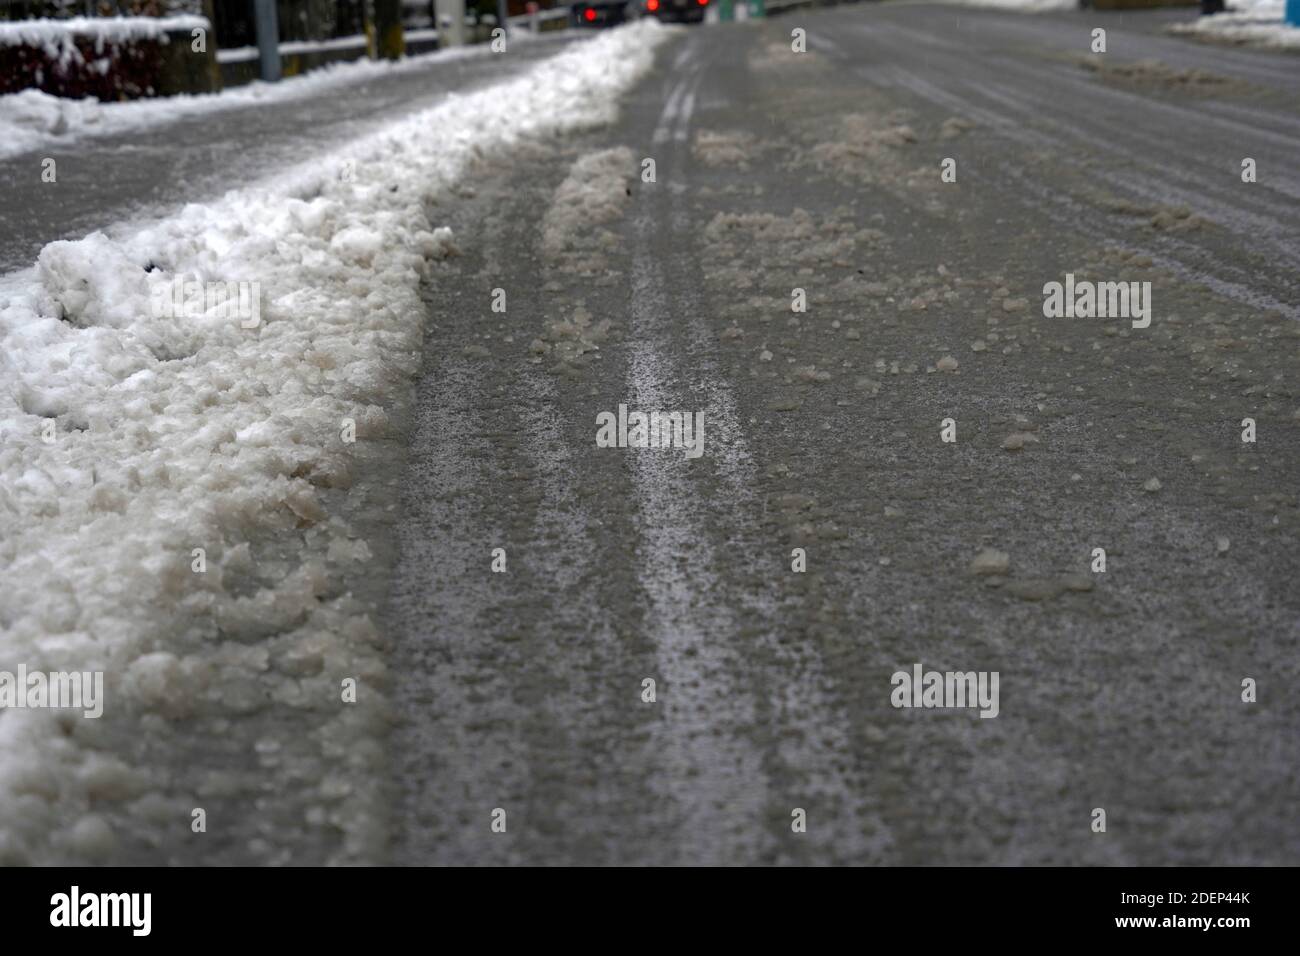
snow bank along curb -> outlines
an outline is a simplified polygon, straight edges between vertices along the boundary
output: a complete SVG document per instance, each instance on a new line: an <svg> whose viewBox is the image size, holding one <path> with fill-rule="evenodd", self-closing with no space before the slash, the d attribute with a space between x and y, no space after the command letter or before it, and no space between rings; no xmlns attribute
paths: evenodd
<svg viewBox="0 0 1300 956"><path fill-rule="evenodd" d="M385 430L384 405L417 367L423 314L417 288L427 260L450 250L448 230L431 228L426 209L482 152L506 149L523 137L561 133L612 121L619 96L651 66L653 47L670 33L649 20L582 42L515 79L418 113L281 179L194 206L115 241L100 233L42 249L36 268L0 281L0 670L105 671L104 717L91 722L52 710L0 710L0 864L111 859L122 840L166 850L191 838L191 810L218 799L243 800L241 818L271 819L275 801L289 802L288 816L318 835L338 834L335 861L372 859L383 839L377 731L382 719L383 662L379 640L365 615L329 589L369 552L321 502L330 489L347 487L356 457L345 437L351 422L359 444ZM234 767L157 767L130 759L133 748L160 745L187 720L235 737L261 714L258 773L248 780ZM178 278L259 285L261 322L252 329L221 315L153 317L150 289ZM250 539L280 536L284 558L272 574L253 560ZM266 823L240 844L275 861L280 831ZM358 680L357 704L340 703L341 681ZM275 734L306 716L311 734Z"/></svg>

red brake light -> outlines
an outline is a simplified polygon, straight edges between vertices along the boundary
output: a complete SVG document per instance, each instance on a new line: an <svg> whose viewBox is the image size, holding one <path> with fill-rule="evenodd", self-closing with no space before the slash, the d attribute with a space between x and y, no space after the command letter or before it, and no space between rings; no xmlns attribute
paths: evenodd
<svg viewBox="0 0 1300 956"><path fill-rule="evenodd" d="M589 7L584 10L583 16L588 22L596 20L596 11L592 8Z"/></svg>
<svg viewBox="0 0 1300 956"><path fill-rule="evenodd" d="M659 0L647 0L646 8L650 12L654 12L658 10L660 5Z"/></svg>

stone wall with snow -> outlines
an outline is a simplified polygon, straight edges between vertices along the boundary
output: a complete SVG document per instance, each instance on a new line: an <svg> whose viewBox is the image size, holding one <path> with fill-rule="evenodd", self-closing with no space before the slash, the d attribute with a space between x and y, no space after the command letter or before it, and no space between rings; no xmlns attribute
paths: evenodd
<svg viewBox="0 0 1300 956"><path fill-rule="evenodd" d="M214 39L208 19L190 15L164 17L135 17L44 19L0 22L0 95L35 88L54 95L110 101L187 92L208 92L219 86Z"/></svg>

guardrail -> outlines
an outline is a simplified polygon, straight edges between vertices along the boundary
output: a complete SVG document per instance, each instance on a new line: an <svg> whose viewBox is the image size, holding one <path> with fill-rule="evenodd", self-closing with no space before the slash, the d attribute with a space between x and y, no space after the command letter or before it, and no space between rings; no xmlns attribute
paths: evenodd
<svg viewBox="0 0 1300 956"><path fill-rule="evenodd" d="M565 5L544 10L540 10L535 14L525 14L507 18L507 25L528 25L535 21L539 23L557 19L568 19L571 6Z"/></svg>

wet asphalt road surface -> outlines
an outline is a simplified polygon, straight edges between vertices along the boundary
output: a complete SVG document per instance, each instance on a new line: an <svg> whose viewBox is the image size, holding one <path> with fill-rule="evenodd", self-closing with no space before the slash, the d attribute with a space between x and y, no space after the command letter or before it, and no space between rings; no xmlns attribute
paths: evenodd
<svg viewBox="0 0 1300 956"><path fill-rule="evenodd" d="M429 282L425 367L414 389L385 629L394 643L393 860L400 863L1225 864L1293 863L1300 854L1297 533L1300 198L1300 74L1289 57L1204 46L1158 35L1151 20L1071 14L1031 17L931 6L856 5L683 34L667 45L614 128L484 161L464 193L439 211L462 247ZM924 669L1000 673L1000 715L891 707L892 673ZM1043 318L1043 285L1069 274L1097 281L1150 281L1151 327L1115 318ZM619 408L703 412L705 453L596 447L596 416ZM574 184L612 168L616 178L568 229ZM971 562L987 548L1007 555L1002 573L974 574ZM1088 54L1093 19L1110 29L1106 56ZM807 28L808 53L791 52L792 28ZM1241 182L1242 158L1257 160L1258 183ZM1258 702L1242 702L1242 679L1258 682ZM1242 443L1244 417L1256 420L1258 441ZM957 182L941 181L942 160L956 160ZM1092 832L1095 807L1107 811L1107 832ZM641 179L642 159L655 159L655 183ZM793 289L805 290L807 311L792 312Z"/></svg>

